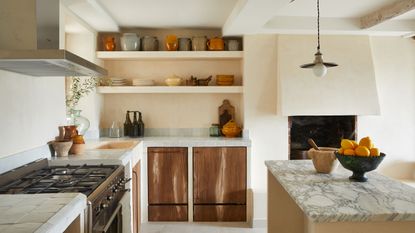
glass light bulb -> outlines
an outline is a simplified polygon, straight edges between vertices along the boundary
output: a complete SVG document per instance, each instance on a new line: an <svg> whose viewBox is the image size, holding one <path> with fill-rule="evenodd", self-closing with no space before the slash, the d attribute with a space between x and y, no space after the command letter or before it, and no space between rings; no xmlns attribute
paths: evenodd
<svg viewBox="0 0 415 233"><path fill-rule="evenodd" d="M327 73L327 68L324 64L320 63L317 63L313 68L313 72L315 76L320 77L322 77L326 75Z"/></svg>

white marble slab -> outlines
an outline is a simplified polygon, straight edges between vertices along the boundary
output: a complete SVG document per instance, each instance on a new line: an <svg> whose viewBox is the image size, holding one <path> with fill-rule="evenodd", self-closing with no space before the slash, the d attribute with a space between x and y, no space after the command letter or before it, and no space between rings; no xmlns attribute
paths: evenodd
<svg viewBox="0 0 415 233"><path fill-rule="evenodd" d="M368 182L361 183L357 182L352 182L347 178L353 173L340 166L331 174L317 174L310 160L303 160L301 161L266 161L265 163L268 169L308 217L314 222L319 222L370 221L415 221L415 188L381 175L375 172L368 173Z"/></svg>
<svg viewBox="0 0 415 233"><path fill-rule="evenodd" d="M103 138L86 141L87 148L83 154L79 155L70 155L67 157L52 157L50 161L50 165L68 165L66 164L77 165L88 164L95 165L97 164L112 165L110 164L125 165L132 160L132 167L141 159L143 148L148 147L219 147L223 146L236 147L240 146L244 147L248 147L252 144L249 139L241 138L227 138L221 137L217 138L213 137L154 137L130 138L124 137L126 138ZM95 149L100 145L110 142L119 142L122 141L137 141L137 145L135 147L127 149Z"/></svg>
<svg viewBox="0 0 415 233"><path fill-rule="evenodd" d="M222 146L236 147L240 146L243 147L247 147L251 146L251 141L246 138L236 138L214 137L145 137L140 139L145 147L158 147L156 146L165 147L173 146L184 147L202 147L206 146L211 147L224 147Z"/></svg>
<svg viewBox="0 0 415 233"><path fill-rule="evenodd" d="M55 194L8 194L0 195L0 232L5 233L17 233L21 232L28 233L57 233L64 232L65 230L78 216L83 214L87 206L87 199L85 195L77 193L57 193Z"/></svg>

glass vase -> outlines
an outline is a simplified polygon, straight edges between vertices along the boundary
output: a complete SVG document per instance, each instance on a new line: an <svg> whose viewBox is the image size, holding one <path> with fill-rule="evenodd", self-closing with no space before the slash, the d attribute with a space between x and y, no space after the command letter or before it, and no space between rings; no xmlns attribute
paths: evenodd
<svg viewBox="0 0 415 233"><path fill-rule="evenodd" d="M80 116L81 110L78 110L70 109L67 116L67 124L70 125L75 125L77 129L79 135L84 135L87 130L89 129L90 125L90 124L89 120L85 117L81 115Z"/></svg>

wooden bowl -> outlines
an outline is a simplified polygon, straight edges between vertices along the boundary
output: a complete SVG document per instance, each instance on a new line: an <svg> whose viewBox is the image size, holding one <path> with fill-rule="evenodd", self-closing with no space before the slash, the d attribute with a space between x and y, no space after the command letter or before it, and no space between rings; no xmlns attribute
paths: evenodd
<svg viewBox="0 0 415 233"><path fill-rule="evenodd" d="M306 153L308 153L308 157L312 159L313 164L317 172L320 173L328 174L335 170L338 167L339 163L334 153L339 149L337 148L323 147L319 147L320 150L316 150L312 148Z"/></svg>
<svg viewBox="0 0 415 233"><path fill-rule="evenodd" d="M234 75L216 75L216 84L220 86L232 86L234 82Z"/></svg>

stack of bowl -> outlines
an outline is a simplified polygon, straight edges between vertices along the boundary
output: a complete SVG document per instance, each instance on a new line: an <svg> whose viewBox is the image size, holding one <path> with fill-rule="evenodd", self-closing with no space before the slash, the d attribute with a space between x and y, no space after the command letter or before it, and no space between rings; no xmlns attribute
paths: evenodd
<svg viewBox="0 0 415 233"><path fill-rule="evenodd" d="M234 82L234 75L226 75L220 74L222 75L216 75L216 84L219 86L232 86Z"/></svg>

